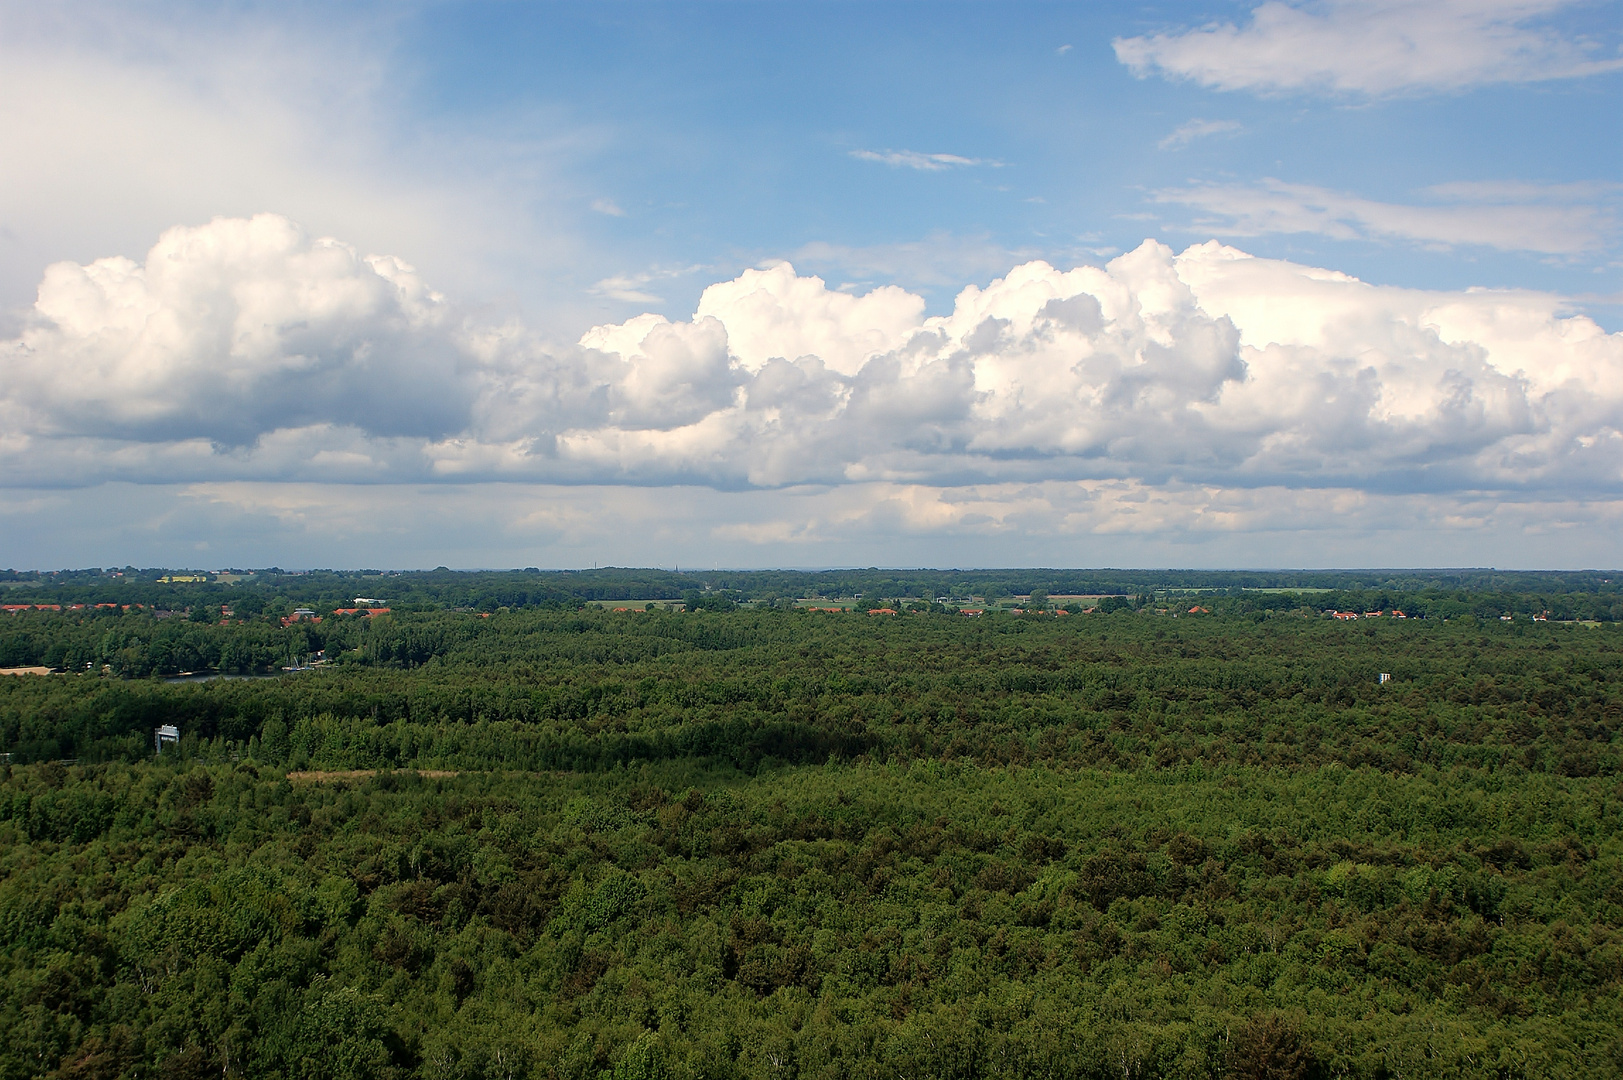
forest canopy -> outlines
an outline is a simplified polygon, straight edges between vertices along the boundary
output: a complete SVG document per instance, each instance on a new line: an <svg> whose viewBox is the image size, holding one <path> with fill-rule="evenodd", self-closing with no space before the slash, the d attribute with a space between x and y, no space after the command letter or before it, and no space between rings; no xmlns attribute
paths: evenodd
<svg viewBox="0 0 1623 1080"><path fill-rule="evenodd" d="M441 573L188 582L16 575L0 630L5 666L54 669L0 684L0 1077L651 1077L1592 1076L1623 1070L1622 632L1609 579L1595 575L1153 577L1135 572L849 572L837 579L607 572L572 592L549 575Z"/></svg>

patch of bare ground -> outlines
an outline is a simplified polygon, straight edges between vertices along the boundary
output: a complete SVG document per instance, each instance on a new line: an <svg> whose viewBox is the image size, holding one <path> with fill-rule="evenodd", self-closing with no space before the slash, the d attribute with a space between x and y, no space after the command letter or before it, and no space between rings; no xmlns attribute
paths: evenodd
<svg viewBox="0 0 1623 1080"><path fill-rule="evenodd" d="M378 770L305 770L289 772L286 777L291 781L324 782L366 779L377 775ZM432 779L453 777L459 775L457 770L397 770L401 772L415 772L422 777Z"/></svg>

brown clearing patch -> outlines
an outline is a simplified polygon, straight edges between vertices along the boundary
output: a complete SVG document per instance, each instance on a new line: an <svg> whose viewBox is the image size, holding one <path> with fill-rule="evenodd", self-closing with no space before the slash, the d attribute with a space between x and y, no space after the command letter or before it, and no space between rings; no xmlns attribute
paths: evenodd
<svg viewBox="0 0 1623 1080"><path fill-rule="evenodd" d="M317 770L294 771L287 774L287 779L295 781L325 782L369 778L377 774L377 770L360 770L335 771ZM422 777L432 779L453 777L459 775L458 771L450 770L397 770L403 772L415 772Z"/></svg>

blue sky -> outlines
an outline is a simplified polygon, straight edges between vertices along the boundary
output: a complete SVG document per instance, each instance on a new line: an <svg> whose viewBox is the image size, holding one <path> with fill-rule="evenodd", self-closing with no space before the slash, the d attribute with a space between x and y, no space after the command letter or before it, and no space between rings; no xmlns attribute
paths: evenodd
<svg viewBox="0 0 1623 1080"><path fill-rule="evenodd" d="M1550 0L1245 2L1197 4L784 3L0 6L0 134L15 151L0 176L0 351L12 375L0 404L0 564L339 565L839 564L1616 565L1623 496L1623 4Z"/></svg>
<svg viewBox="0 0 1623 1080"><path fill-rule="evenodd" d="M1460 182L1530 185L1592 184L1623 176L1623 124L1619 75L1527 85L1337 94L1216 92L1185 80L1135 76L1115 55L1114 40L1246 14L1241 4L1138 9L1133 5L910 5L754 5L441 9L413 31L405 48L429 56L420 89L425 105L454 123L525 103L606 135L578 178L628 214L595 232L609 246L648 244L665 261L792 253L813 242L860 249L947 236L1072 258L1131 248L1150 233L1206 240L1212 216L1157 196L1194 187L1253 186L1272 179L1395 205L1449 203L1430 189ZM1258 238L1257 254L1336 259L1343 269L1377 280L1426 287L1502 284L1603 293L1617 281L1602 251L1510 250L1465 238L1446 253L1427 251L1427 240L1375 235L1351 242L1295 232ZM1618 43L1617 11L1590 5L1551 23ZM862 152L954 155L977 163L923 169L852 156ZM1592 204L1615 205L1615 192L1596 192Z"/></svg>
<svg viewBox="0 0 1623 1080"><path fill-rule="evenodd" d="M818 245L855 250L934 242L949 267L955 241L1074 260L1127 250L1151 234L1175 242L1244 231L1216 210L1175 201L1179 191L1255 187L1272 180L1396 206L1459 205L1436 187L1461 183L1533 186L1499 202L1594 207L1604 221L1619 201L1615 189L1560 193L1560 185L1603 185L1623 176L1623 75L1448 88L1403 87L1380 93L1216 92L1192 81L1138 76L1117 59L1113 41L1221 20L1245 21L1250 5L907 4L525 5L448 6L405 28L399 50L418 67L406 112L435 124L480 126L491 114L525 114L511 130L541 143L561 125L595 134L570 182L626 215L583 222L595 242L620 253L634 273L706 262L722 270ZM1530 249L1461 237L1439 252L1434 239L1362 231L1362 238L1339 241L1314 232L1266 233L1247 245L1257 254L1327 261L1364 278L1425 288L1507 284L1607 297L1618 285L1615 247L1573 250L1565 237L1529 235ZM1623 33L1616 6L1578 5L1532 25L1611 46L1595 51L1615 58ZM863 154L949 155L977 163L886 164ZM901 281L952 294L921 268ZM830 253L827 268L879 274L858 257L847 267Z"/></svg>

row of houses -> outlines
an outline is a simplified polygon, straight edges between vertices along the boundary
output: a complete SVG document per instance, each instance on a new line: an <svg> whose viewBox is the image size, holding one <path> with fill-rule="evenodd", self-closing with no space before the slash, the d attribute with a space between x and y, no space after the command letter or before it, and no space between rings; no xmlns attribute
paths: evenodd
<svg viewBox="0 0 1623 1080"><path fill-rule="evenodd" d="M1388 617L1402 619L1409 617L1400 609L1392 609L1386 612L1376 611L1359 613L1355 611L1329 611L1328 615L1339 620L1350 620L1362 618L1369 618ZM1531 621L1538 622L1549 622L1549 611L1530 615ZM1515 617L1511 612L1500 615L1500 621L1513 622Z"/></svg>
<svg viewBox="0 0 1623 1080"><path fill-rule="evenodd" d="M63 610L76 611L91 609L115 609L127 611L133 608L144 609L146 605L138 604L98 603L94 604L77 603L65 606L57 604L10 604L0 605L0 611L13 614L25 611L35 610L59 612Z"/></svg>
<svg viewBox="0 0 1623 1080"><path fill-rule="evenodd" d="M317 623L322 622L322 617L316 615L314 609L300 607L296 609L291 615L283 617L280 621L282 626L286 627L302 621ZM332 610L333 615L351 615L360 614L366 617L373 617L390 613L390 607L347 607Z"/></svg>

